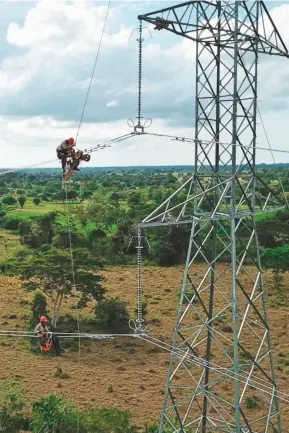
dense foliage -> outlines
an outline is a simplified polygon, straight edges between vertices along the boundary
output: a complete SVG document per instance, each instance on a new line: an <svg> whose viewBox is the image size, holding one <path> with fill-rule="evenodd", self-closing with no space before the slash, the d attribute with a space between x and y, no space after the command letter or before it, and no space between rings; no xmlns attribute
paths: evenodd
<svg viewBox="0 0 289 433"><path fill-rule="evenodd" d="M52 322L56 325L63 299L67 297L77 297L77 308L82 308L89 302L94 302L94 309L100 317L99 305L106 308L106 312L98 322L113 324L113 319L103 317L111 311L110 300L105 301L105 291L102 286L102 278L96 273L106 265L135 263L135 240L137 224L155 209L191 176L186 168L175 167L169 168L80 170L69 188L67 204L65 191L61 188L60 173L52 170L28 171L0 177L0 222L2 229L19 234L19 246L0 263L2 272L20 277L26 290L40 289L52 302ZM273 270L277 287L286 269L287 260L286 256L289 243L289 210L280 210L266 216L262 215L256 218L256 226L265 268ZM143 243L144 260L148 263L163 266L172 266L184 262L188 245L190 229L189 224L171 227L154 228L142 231L148 242ZM260 166L257 172L277 196L283 196L282 187L273 169ZM218 235L220 240L218 248L222 248L222 237L230 230L229 222L224 221ZM202 253L209 257L212 246L210 236L202 248ZM286 194L289 188L286 172L287 168L282 168L281 177ZM199 231L196 227L198 245L207 235L206 227ZM189 186L178 192L178 200L186 200ZM120 305L114 301L114 318L118 316ZM225 261L230 261L229 253L219 258ZM204 209L210 205L207 198L203 202ZM3 236L3 241L7 250L7 242ZM193 245L192 255L198 246Z"/></svg>
<svg viewBox="0 0 289 433"><path fill-rule="evenodd" d="M86 433L92 433L96 432L107 433L137 433L141 429L131 423L131 414L127 411L122 411L112 408L107 408L83 410L57 396L52 394L32 404L32 414L25 399L25 392L19 382L9 382L7 381L0 384L0 431L6 433L17 433L27 431L34 433L69 433L73 432Z"/></svg>

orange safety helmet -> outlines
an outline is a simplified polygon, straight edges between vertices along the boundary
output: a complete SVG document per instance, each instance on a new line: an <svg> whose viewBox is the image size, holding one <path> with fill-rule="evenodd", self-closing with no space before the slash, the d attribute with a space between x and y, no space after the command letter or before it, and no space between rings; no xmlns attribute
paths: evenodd
<svg viewBox="0 0 289 433"><path fill-rule="evenodd" d="M69 138L68 140L69 144L73 145L74 143L74 139L73 138Z"/></svg>
<svg viewBox="0 0 289 433"><path fill-rule="evenodd" d="M47 320L45 316L43 316L40 318L40 322L47 322Z"/></svg>

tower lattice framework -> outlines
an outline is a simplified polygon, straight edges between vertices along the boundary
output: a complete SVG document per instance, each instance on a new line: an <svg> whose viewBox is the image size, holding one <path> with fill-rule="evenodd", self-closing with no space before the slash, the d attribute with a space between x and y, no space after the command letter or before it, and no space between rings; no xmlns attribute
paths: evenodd
<svg viewBox="0 0 289 433"><path fill-rule="evenodd" d="M258 214L269 212L282 206L278 197L267 186L258 175L255 168L256 154L257 78L259 55L265 54L288 57L288 52L263 1L191 1L138 17L155 25L155 29L168 31L192 40L192 50L196 49L196 97L195 108L194 171L184 184L142 222L143 226L153 226L191 224L191 228L177 321L159 432L210 433L282 433L279 402L276 384L259 249L255 221Z"/></svg>

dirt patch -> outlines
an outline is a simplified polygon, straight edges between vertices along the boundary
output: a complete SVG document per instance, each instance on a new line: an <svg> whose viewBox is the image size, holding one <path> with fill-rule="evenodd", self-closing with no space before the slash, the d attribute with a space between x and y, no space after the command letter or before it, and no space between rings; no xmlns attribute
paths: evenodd
<svg viewBox="0 0 289 433"><path fill-rule="evenodd" d="M60 358L32 353L27 342L14 338L0 337L1 355L1 363L0 380L20 379L27 391L27 399L32 402L40 397L55 393L78 403L83 407L102 407L109 406L131 411L134 421L140 425L152 422L158 422L162 408L169 358L169 354L158 349L147 342L134 339L117 338L112 340L93 341L82 340L80 354L69 350ZM143 284L148 303L148 312L146 320L151 323L151 334L159 339L166 339L171 343L175 326L179 292L183 275L183 267L165 268L145 267L143 275ZM17 330L26 329L29 318L29 301L31 296L24 292L16 279L0 277L0 330ZM106 279L104 284L110 296L118 296L129 304L131 315L135 317L137 283L137 273L134 267L119 266L102 272ZM268 309L276 360L283 357L289 351L289 339L288 322L289 308L281 308L277 310ZM283 392L288 392L288 371L280 368L276 370L279 387ZM283 428L287 431L289 427L289 407L282 404ZM62 313L74 314L70 302L65 301ZM57 377L58 366L69 377L63 378ZM91 315L91 306L88 306L82 314ZM269 283L270 275L264 278ZM218 358L213 361L218 364Z"/></svg>

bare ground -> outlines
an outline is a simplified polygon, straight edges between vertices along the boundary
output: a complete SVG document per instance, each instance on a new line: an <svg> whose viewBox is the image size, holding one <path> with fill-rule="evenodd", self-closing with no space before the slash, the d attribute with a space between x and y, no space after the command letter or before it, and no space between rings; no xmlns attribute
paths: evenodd
<svg viewBox="0 0 289 433"><path fill-rule="evenodd" d="M40 397L55 393L73 401L84 407L103 407L111 406L123 410L131 410L133 421L140 425L158 421L162 407L169 357L168 353L157 349L147 342L131 339L120 338L93 342L82 340L80 354L68 350L62 358L55 358L50 355L34 354L30 351L28 342L15 338L0 337L1 359L0 380L21 380L27 392L27 400L32 402ZM178 299L177 295L180 289L183 272L182 267L166 268L146 267L143 274L144 290L148 298L148 322L152 322L151 334L160 339L167 338L171 341L176 318ZM22 301L29 300L30 295L24 292L16 279L0 277L0 330L17 330L26 329L29 317L29 306ZM103 272L106 279L105 285L110 295L119 297L129 303L131 315L135 315L136 299L136 283L137 273L135 267L114 267ZM288 308L269 309L269 314L275 358L289 351ZM288 374L277 370L277 378L280 389L288 393ZM289 430L289 406L281 405L285 432ZM55 374L59 366L69 375L69 379L56 379ZM63 313L74 314L66 302L63 307ZM271 277L268 273L264 279L270 287ZM90 314L89 307L83 314Z"/></svg>

